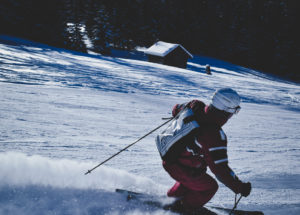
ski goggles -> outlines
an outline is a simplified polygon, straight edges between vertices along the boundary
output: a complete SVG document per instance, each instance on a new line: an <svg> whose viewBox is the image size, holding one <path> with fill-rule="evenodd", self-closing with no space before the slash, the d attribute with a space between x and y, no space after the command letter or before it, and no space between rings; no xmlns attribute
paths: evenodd
<svg viewBox="0 0 300 215"><path fill-rule="evenodd" d="M229 112L233 114L238 114L241 108L240 106L236 106L238 107L230 108L226 108L229 110L226 112Z"/></svg>

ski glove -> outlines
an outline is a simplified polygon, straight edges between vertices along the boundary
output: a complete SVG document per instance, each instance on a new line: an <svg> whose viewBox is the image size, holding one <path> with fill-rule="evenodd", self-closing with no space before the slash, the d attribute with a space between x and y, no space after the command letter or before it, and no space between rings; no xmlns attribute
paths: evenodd
<svg viewBox="0 0 300 215"><path fill-rule="evenodd" d="M241 195L245 197L246 197L250 194L251 190L251 183L249 182L245 183L242 183L241 191Z"/></svg>

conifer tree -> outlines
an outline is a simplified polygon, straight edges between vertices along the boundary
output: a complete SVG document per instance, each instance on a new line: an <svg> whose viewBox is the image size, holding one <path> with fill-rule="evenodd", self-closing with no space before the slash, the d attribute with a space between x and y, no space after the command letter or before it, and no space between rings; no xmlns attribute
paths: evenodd
<svg viewBox="0 0 300 215"><path fill-rule="evenodd" d="M66 37L65 46L68 47L73 50L82 52L86 52L86 46L84 42L83 37L82 31L84 30L84 27L82 23L84 1L82 0L64 0L65 17L64 24L65 28L64 33L65 39Z"/></svg>

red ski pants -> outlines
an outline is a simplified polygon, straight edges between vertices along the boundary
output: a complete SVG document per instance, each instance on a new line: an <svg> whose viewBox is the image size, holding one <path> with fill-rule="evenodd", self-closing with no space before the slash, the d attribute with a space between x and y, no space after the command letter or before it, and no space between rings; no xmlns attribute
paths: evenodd
<svg viewBox="0 0 300 215"><path fill-rule="evenodd" d="M199 174L190 171L185 169L180 165L163 162L163 166L170 176L177 181L173 187L168 191L167 195L170 197L181 197L183 205L189 208L192 207L200 207L206 204L214 195L218 189L218 185L216 181L209 175L204 172Z"/></svg>

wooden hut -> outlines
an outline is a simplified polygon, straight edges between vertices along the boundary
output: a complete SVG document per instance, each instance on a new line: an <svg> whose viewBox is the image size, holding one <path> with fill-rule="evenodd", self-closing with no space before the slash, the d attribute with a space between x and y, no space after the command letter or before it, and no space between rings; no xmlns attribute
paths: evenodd
<svg viewBox="0 0 300 215"><path fill-rule="evenodd" d="M151 62L163 64L182 68L186 68L188 58L193 58L193 55L187 51L184 47L179 44L166 43L166 42L159 41L146 50L145 53L148 57L148 61Z"/></svg>

